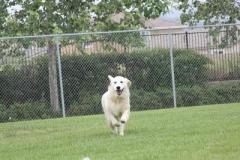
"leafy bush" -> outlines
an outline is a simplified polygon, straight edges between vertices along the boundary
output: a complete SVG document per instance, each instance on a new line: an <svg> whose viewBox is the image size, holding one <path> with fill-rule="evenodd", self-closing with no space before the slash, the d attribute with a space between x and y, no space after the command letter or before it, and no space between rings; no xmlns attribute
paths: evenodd
<svg viewBox="0 0 240 160"><path fill-rule="evenodd" d="M171 69L169 51L164 49L157 49L153 50L143 50L139 52L115 54L75 55L66 55L62 56L62 65L63 81L66 110L68 115L78 115L93 114L102 112L100 102L100 97L107 89L108 82L107 75L120 75L128 77L132 81L133 91L132 98L133 110L140 110L162 108L172 106L171 81ZM44 113L38 111L39 114L32 110L38 110L33 106L32 102L49 102L48 63L47 57L41 57L35 63L18 68L6 67L0 73L0 102L6 107L8 112L4 111L0 113L2 116L9 115L14 119L19 119L44 118ZM202 84L206 81L207 71L206 64L208 63L208 59L190 50L175 50L174 55L175 69L177 86L192 86ZM51 111L50 106L46 113L46 117ZM45 110L42 105L39 105L39 109Z"/></svg>
<svg viewBox="0 0 240 160"><path fill-rule="evenodd" d="M136 53L126 54L105 54L81 56L77 55L71 56L63 56L62 61L63 77L65 97L67 106L81 98L80 93L97 93L102 94L106 90L108 82L107 75L122 75L127 77L133 82L133 89L141 89L150 92L155 92L157 88L161 87L164 88L171 88L171 80L170 61L169 52L166 50L152 50L150 51L144 51ZM207 79L206 64L208 63L208 59L190 50L179 50L174 52L175 66L176 72L181 72L180 74L176 74L176 78L177 86L184 85L195 85L204 83Z"/></svg>
<svg viewBox="0 0 240 160"><path fill-rule="evenodd" d="M6 107L2 105L0 105L0 122L10 121L23 120L40 119L44 119L52 117L54 117L59 116L53 113L49 105L45 103L41 102L28 102L24 103L16 103L9 106L11 107Z"/></svg>
<svg viewBox="0 0 240 160"><path fill-rule="evenodd" d="M79 115L85 115L98 114L102 112L101 101L101 96L98 94L93 95L95 94L89 95L91 94L87 94L80 97L82 98L77 102L72 103L67 110L67 114L68 116Z"/></svg>
<svg viewBox="0 0 240 160"><path fill-rule="evenodd" d="M1 104L0 105L0 122L3 122L8 120L9 119L8 115L6 111L6 106L5 106Z"/></svg>
<svg viewBox="0 0 240 160"><path fill-rule="evenodd" d="M48 78L47 65L43 65L45 61L41 61L41 63L36 65L32 65L24 66L19 69L16 69L13 67L8 66L4 68L4 70L0 72L0 101L5 105L8 107L13 104L16 103L23 103L29 101L38 101L44 99L48 100L49 95Z"/></svg>
<svg viewBox="0 0 240 160"><path fill-rule="evenodd" d="M183 86L177 87L177 103L178 107L183 106L190 106L211 104L228 103L240 102L240 84L238 83L236 84L230 84L224 85L220 84L212 85L207 85ZM0 104L0 122L21 120L28 119L41 119L53 117L59 115L54 115L51 108L47 103L39 102L28 102L24 103L17 103L12 105L11 104L9 108L4 105ZM148 110L165 108L169 108L173 107L173 102L172 89L159 87L154 91L145 91L142 89L131 89L131 110L133 111ZM102 113L101 100L101 95L97 93L89 93L85 92L87 95L80 94L81 99L72 103L66 108L66 112L67 116L83 115L87 115L96 114Z"/></svg>
<svg viewBox="0 0 240 160"><path fill-rule="evenodd" d="M215 101L212 96L215 94L210 92L207 89L199 86L192 86L190 87L186 86L182 86L177 88L177 100L178 106L191 106L198 105L209 104L213 104ZM217 97L218 95L214 96Z"/></svg>
<svg viewBox="0 0 240 160"><path fill-rule="evenodd" d="M190 87L184 86L177 88L177 100L178 106L188 106L201 105L212 104L231 103L235 103L240 101L240 96L239 98L240 92L240 84L231 84L225 85L219 84L217 85L195 86Z"/></svg>
<svg viewBox="0 0 240 160"><path fill-rule="evenodd" d="M159 109L164 108L168 108L173 106L173 104L172 91L169 89L162 89L158 88L156 92L147 92L141 89L139 90L132 90L131 93L131 110L135 111L144 110Z"/></svg>
<svg viewBox="0 0 240 160"><path fill-rule="evenodd" d="M240 79L240 65L238 64L239 65L232 66L230 67L230 71L227 78L230 79L234 79L232 78L236 79Z"/></svg>
<svg viewBox="0 0 240 160"><path fill-rule="evenodd" d="M80 93L81 95L96 93L101 94L106 90L108 82L107 75L122 75L128 77L133 83L133 88L151 92L156 91L157 87L170 88L171 86L170 59L168 50L161 49L157 50L145 50L136 53L120 54L108 54L86 55L80 55L62 56L62 66L64 89L66 104L68 106L81 98ZM29 101L37 101L42 100L49 101L48 70L48 63L47 58L40 58L37 63L25 66L19 69L7 68L4 71L0 72L0 86L1 90L0 95L0 99L2 103L8 106L15 103L21 103ZM182 85L193 85L203 83L206 79L207 75L205 66L208 62L207 58L201 56L190 50L178 50L174 52L175 69L177 86Z"/></svg>
<svg viewBox="0 0 240 160"><path fill-rule="evenodd" d="M220 84L218 85L205 85L183 86L177 87L177 103L178 107L183 106L191 106L212 104L227 103L232 103L240 101L240 84L232 84L224 85ZM145 91L142 89L131 89L131 110L134 111L149 110L156 109L169 108L173 107L173 98L172 89L159 87L154 91ZM91 96L83 96L82 100L77 103L76 102L70 105L68 115L81 115L102 113L101 104L100 105L101 97L98 93L97 95L92 94Z"/></svg>
<svg viewBox="0 0 240 160"><path fill-rule="evenodd" d="M176 53L174 59L174 63L175 67L174 69L176 80L176 85L179 86L192 86L198 84L202 84L208 80L208 69L206 65L211 61L207 58L199 54L196 54L194 51L190 50L176 50Z"/></svg>

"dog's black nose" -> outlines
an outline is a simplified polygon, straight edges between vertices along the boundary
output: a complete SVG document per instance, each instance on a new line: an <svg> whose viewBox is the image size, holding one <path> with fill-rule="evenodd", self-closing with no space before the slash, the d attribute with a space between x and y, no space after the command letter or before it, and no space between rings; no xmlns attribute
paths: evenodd
<svg viewBox="0 0 240 160"><path fill-rule="evenodd" d="M120 86L115 87L118 89L116 90L120 90Z"/></svg>

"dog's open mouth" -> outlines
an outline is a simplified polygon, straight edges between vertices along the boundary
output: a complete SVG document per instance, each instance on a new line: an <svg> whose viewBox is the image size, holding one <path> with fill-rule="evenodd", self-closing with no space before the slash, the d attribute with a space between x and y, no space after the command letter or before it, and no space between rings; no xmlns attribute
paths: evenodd
<svg viewBox="0 0 240 160"><path fill-rule="evenodd" d="M122 90L118 89L116 91L118 96L119 95L120 97L121 93L122 95L123 89Z"/></svg>

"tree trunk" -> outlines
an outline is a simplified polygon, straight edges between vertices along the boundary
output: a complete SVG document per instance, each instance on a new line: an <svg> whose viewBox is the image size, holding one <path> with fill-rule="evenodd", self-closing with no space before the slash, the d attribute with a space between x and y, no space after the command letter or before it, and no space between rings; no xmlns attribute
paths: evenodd
<svg viewBox="0 0 240 160"><path fill-rule="evenodd" d="M53 109L54 113L59 114L60 114L60 107L59 103L58 86L57 74L56 53L56 45L49 42L48 47L48 60L49 82L50 98L51 106Z"/></svg>

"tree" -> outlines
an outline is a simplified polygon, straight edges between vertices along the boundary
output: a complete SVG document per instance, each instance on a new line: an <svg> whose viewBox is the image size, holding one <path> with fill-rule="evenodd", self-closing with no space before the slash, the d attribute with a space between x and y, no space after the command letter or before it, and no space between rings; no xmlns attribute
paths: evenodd
<svg viewBox="0 0 240 160"><path fill-rule="evenodd" d="M229 23L235 23L240 20L240 1L238 0L227 0L229 1L223 0L205 0L207 1L194 0L190 1L192 2L191 4L189 0L181 0L180 3L179 8L184 12L181 16L181 20L183 23L188 22L192 25L200 21L204 21L204 24L210 24Z"/></svg>
<svg viewBox="0 0 240 160"><path fill-rule="evenodd" d="M187 23L191 25L194 25L202 20L205 25L218 24L222 24L235 23L239 21L240 21L240 1L238 0L204 0L206 1L200 0L191 0L193 1L185 0L181 0L180 3L179 7L183 12L181 16L181 19L182 23ZM224 27L218 26L220 27L215 27L209 28L210 35L212 35L213 39L217 41L216 37L220 35L221 32L224 28L224 36L223 34L219 43L219 47L225 47L230 44L235 44L237 41L237 30L238 30L237 26L228 26Z"/></svg>
<svg viewBox="0 0 240 160"><path fill-rule="evenodd" d="M166 1L160 2L158 0L154 0L147 2L144 0L124 0L120 1L102 0L97 3L96 0L81 1L75 0L58 0L54 1L40 0L17 0L8 2L8 6L14 6L18 5L22 7L18 12L12 13L14 14L10 17L15 20L8 24L9 30L9 34L14 30L13 34L20 33L23 35L34 35L45 34L77 32L86 31L97 31L118 30L138 28L144 25L143 16L145 19L158 17L162 13L166 12L170 3L171 2ZM124 15L120 22L116 22L112 20L112 16L119 13L123 13ZM14 23L14 29L9 25Z"/></svg>
<svg viewBox="0 0 240 160"><path fill-rule="evenodd" d="M6 1L2 0L0 2L0 36L4 35L4 26L5 18L6 18L8 14L7 9L7 5Z"/></svg>
<svg viewBox="0 0 240 160"><path fill-rule="evenodd" d="M162 13L166 12L169 5L169 1L150 0L152 1L138 0L120 0L122 1L104 0L99 1L93 0L84 1L72 0L17 0L13 1L2 1L4 2L8 2L8 7L16 6L20 6L20 10L8 15L3 23L6 34L11 36L20 35L29 35L50 34L63 33L87 31L94 31L99 30L101 31L130 29L142 27L144 23L143 17L147 19L157 17ZM53 107L55 112L59 113L60 111L58 97L57 82L56 59L55 53L56 47L53 40L49 39L46 43L48 49L49 61L49 80L51 104ZM124 15L119 22L112 21L112 16L119 13L123 13Z"/></svg>

